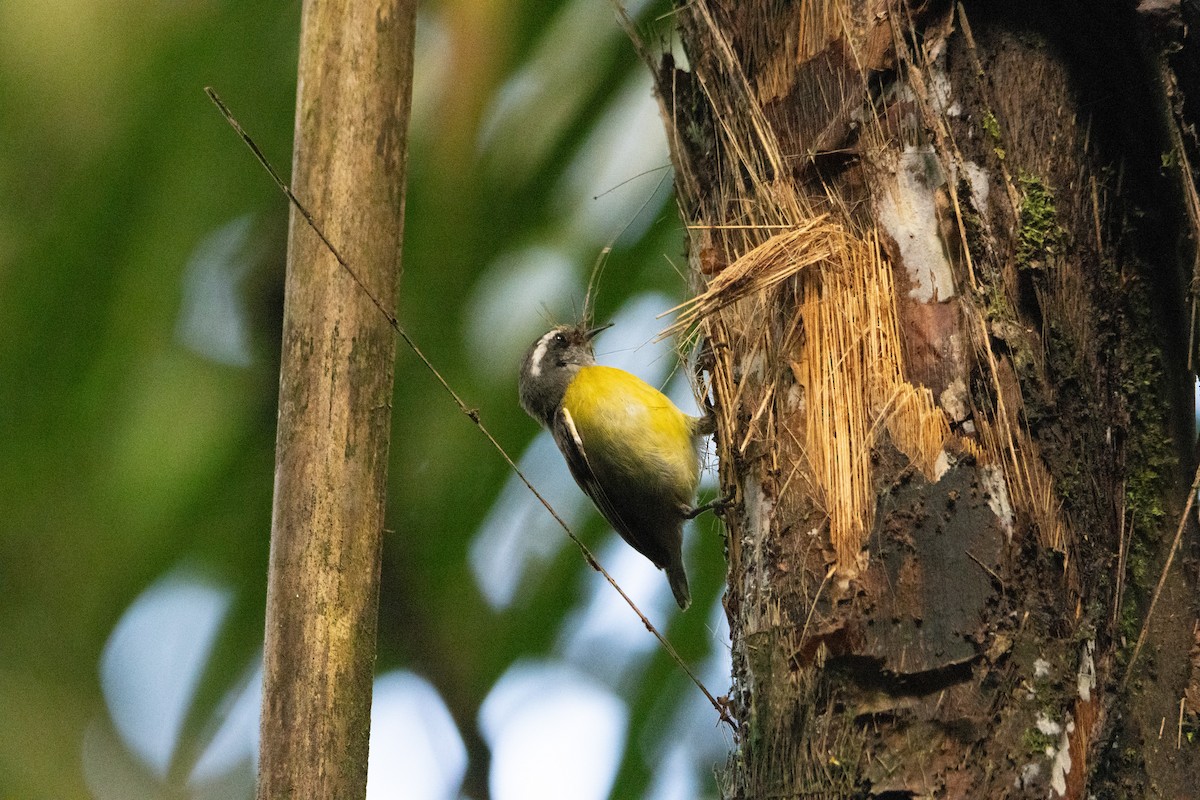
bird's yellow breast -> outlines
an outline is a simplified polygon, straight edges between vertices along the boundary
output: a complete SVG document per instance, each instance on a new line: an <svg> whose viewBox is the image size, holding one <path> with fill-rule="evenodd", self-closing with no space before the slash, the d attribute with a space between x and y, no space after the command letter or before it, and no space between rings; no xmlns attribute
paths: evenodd
<svg viewBox="0 0 1200 800"><path fill-rule="evenodd" d="M563 405L571 414L589 458L599 470L616 469L635 479L665 481L686 503L694 493L698 482L698 464L693 419L679 410L664 394L635 376L620 369L595 365L582 368L569 385L563 398Z"/></svg>

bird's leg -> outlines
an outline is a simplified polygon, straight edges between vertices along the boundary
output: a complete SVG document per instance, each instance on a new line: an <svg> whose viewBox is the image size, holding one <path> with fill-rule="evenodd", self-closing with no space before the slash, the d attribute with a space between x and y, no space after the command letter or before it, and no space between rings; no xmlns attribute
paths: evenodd
<svg viewBox="0 0 1200 800"><path fill-rule="evenodd" d="M711 511L718 516L722 515L724 511L732 505L735 498L735 493L730 494L713 500L701 506L693 508L684 507L682 510L684 519L693 519L706 511Z"/></svg>

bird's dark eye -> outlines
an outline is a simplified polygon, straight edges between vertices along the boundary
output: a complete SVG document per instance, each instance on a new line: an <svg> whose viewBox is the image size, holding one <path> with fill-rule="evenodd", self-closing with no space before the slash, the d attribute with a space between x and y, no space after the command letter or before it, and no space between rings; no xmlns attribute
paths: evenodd
<svg viewBox="0 0 1200 800"><path fill-rule="evenodd" d="M561 346L565 346L567 342L565 335L561 333L556 333L554 337L554 344Z"/></svg>

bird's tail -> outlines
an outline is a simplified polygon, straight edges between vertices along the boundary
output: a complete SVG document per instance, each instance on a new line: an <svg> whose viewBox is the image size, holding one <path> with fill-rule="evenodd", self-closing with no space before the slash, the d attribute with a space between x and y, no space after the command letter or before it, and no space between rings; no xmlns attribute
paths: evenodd
<svg viewBox="0 0 1200 800"><path fill-rule="evenodd" d="M670 586L679 607L686 611L690 605L691 600L687 577L681 559L676 559L664 566Z"/></svg>

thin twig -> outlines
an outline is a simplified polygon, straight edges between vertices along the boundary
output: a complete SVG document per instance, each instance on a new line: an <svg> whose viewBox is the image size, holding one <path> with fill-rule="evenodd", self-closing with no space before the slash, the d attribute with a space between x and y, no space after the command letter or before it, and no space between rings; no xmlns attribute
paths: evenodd
<svg viewBox="0 0 1200 800"><path fill-rule="evenodd" d="M1182 746L1182 732L1186 697L1181 697L1179 703L1179 711L1177 731L1177 742L1176 749L1179 750Z"/></svg>
<svg viewBox="0 0 1200 800"><path fill-rule="evenodd" d="M1185 506L1181 515L1177 531L1168 553L1167 558L1154 591L1138 638L1120 686L1122 691L1129 681L1148 632L1151 620L1182 538L1197 492L1200 488L1200 466L1198 466L1194 479L1189 490Z"/></svg>
<svg viewBox="0 0 1200 800"><path fill-rule="evenodd" d="M780 230L793 229L799 226L792 224L691 224L683 226L689 230Z"/></svg>
<svg viewBox="0 0 1200 800"><path fill-rule="evenodd" d="M804 646L809 626L821 594L823 590L829 581L837 572L837 565L835 564L828 569L827 573L820 584L811 604L806 616L799 640L800 647Z"/></svg>
<svg viewBox="0 0 1200 800"><path fill-rule="evenodd" d="M242 127L212 87L205 87L205 92L221 114L247 145L257 160L324 244L340 265L376 307L396 333L435 377L464 415L468 417L485 436L520 480L546 509L580 551L588 565L601 574L639 618L646 629L655 636L667 652L710 702L723 721L732 727L736 727L726 708L717 700L687 665L670 642L665 638L596 558L545 498L532 484L504 448L481 421L479 411L468 406L424 354L396 318L367 287L326 236L314 218L282 179L253 139Z"/></svg>
<svg viewBox="0 0 1200 800"><path fill-rule="evenodd" d="M1005 586L1004 582L996 572L987 566L977 557L971 551L966 551L966 555L973 561L993 579L1003 590Z"/></svg>

